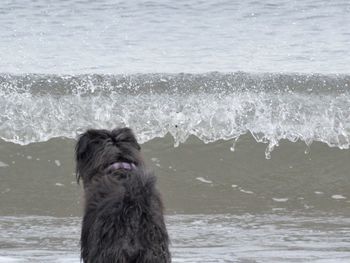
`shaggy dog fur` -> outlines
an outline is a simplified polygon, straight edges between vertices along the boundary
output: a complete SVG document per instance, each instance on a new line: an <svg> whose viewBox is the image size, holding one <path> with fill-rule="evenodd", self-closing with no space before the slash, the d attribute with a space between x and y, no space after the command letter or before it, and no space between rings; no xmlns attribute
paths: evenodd
<svg viewBox="0 0 350 263"><path fill-rule="evenodd" d="M81 242L81 258L86 263L166 263L171 262L168 246L169 242L163 215L163 208L160 196L155 187L155 176L146 171L140 153L140 147L130 129L123 128L110 131L106 130L89 130L80 136L76 149L76 159L77 181L83 180L85 196L85 212L82 223ZM131 169L107 169L115 162L124 162L136 165Z"/></svg>

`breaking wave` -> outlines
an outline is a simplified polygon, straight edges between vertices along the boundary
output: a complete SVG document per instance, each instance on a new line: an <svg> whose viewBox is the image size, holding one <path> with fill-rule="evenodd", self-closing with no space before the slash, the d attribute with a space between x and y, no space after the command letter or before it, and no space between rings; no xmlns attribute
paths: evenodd
<svg viewBox="0 0 350 263"><path fill-rule="evenodd" d="M18 75L4 74L0 75L0 138L18 144L26 144L44 141L57 137L74 138L87 128L112 128L120 126L129 126L134 129L140 141L145 142L157 137L163 137L168 133L173 136L175 146L185 141L190 135L194 135L206 143L222 140L232 140L233 144L242 135L249 133L259 142L267 144L266 157L270 158L270 152L283 140L294 142L300 140L309 145L315 141L322 142L332 147L348 149L350 145L350 75L252 74L241 72L224 74L215 72L204 74L146 74L124 75L42 75L32 74Z"/></svg>

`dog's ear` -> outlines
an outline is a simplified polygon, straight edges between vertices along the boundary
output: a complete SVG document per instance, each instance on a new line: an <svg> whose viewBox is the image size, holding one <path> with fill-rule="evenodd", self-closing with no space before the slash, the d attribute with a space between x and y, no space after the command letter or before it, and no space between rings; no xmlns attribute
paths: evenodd
<svg viewBox="0 0 350 263"><path fill-rule="evenodd" d="M130 128L120 128L112 131L113 140L117 143L120 142L126 142L131 143L139 150L141 150L141 148L137 141L135 136L133 132Z"/></svg>
<svg viewBox="0 0 350 263"><path fill-rule="evenodd" d="M90 142L90 137L89 132L91 131L86 131L86 132L80 135L78 139L78 141L75 148L76 166L76 177L78 184L80 180L80 172L81 164L81 160L84 159L87 154L88 146Z"/></svg>
<svg viewBox="0 0 350 263"><path fill-rule="evenodd" d="M89 131L86 132L79 136L78 141L75 148L76 160L78 162L80 160L84 158L84 154L86 153L88 145L90 141Z"/></svg>
<svg viewBox="0 0 350 263"><path fill-rule="evenodd" d="M89 129L84 133L79 136L78 141L76 145L76 159L77 161L82 159L87 152L89 144L93 142L93 141L107 139L108 137L109 132L107 130L103 130Z"/></svg>

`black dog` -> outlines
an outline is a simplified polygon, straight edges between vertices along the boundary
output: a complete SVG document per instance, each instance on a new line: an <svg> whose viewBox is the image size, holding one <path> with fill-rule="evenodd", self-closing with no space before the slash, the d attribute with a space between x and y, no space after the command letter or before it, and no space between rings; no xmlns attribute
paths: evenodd
<svg viewBox="0 0 350 263"><path fill-rule="evenodd" d="M140 152L140 147L131 130L127 128L111 130L89 130L80 137L76 147L77 177L78 182L82 179L85 192L85 212L82 224L81 243L81 257L85 263L166 263L171 262L168 246L169 240L163 216L163 208L160 196L155 187L155 176L146 171Z"/></svg>

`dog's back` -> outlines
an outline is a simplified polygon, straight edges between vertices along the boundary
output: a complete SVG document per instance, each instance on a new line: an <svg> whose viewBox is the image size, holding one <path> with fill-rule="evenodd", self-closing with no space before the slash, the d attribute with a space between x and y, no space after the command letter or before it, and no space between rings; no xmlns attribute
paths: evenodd
<svg viewBox="0 0 350 263"><path fill-rule="evenodd" d="M81 255L85 263L167 263L171 261L168 246L169 241L163 217L163 208L159 193L155 187L155 177L141 168L128 171L124 170L119 170L99 176L85 188L85 214L83 219L81 241Z"/></svg>

